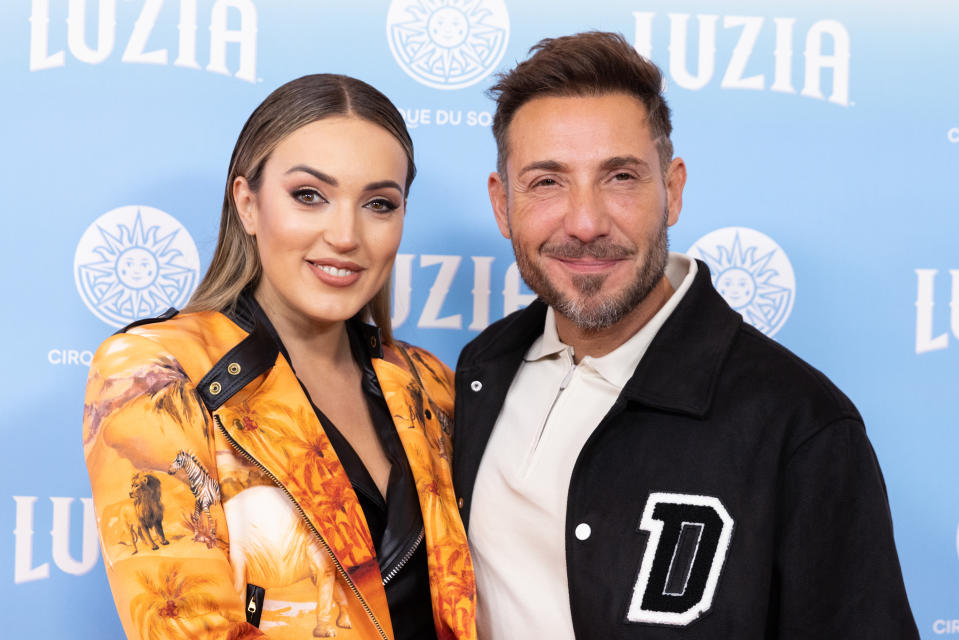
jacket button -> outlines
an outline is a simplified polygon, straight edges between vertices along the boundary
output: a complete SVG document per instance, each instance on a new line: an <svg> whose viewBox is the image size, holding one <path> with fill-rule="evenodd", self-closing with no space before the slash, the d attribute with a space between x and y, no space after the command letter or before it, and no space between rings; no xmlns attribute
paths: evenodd
<svg viewBox="0 0 959 640"><path fill-rule="evenodd" d="M472 391L477 392L481 390L483 386L482 382L478 380L474 380L473 382L472 380L470 387Z"/></svg>
<svg viewBox="0 0 959 640"><path fill-rule="evenodd" d="M591 533L591 527L586 523L580 523L575 529L574 533L577 539L581 541L585 541L590 537Z"/></svg>
<svg viewBox="0 0 959 640"><path fill-rule="evenodd" d="M459 497L457 501L458 506L461 510L462 509L464 505L464 501L462 497Z"/></svg>

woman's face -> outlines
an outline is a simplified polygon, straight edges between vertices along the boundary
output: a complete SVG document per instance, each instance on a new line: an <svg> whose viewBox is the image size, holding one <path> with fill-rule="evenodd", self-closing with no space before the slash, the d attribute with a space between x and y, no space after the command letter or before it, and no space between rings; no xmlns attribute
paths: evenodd
<svg viewBox="0 0 959 640"><path fill-rule="evenodd" d="M254 194L243 176L235 179L233 186L235 201L246 232L255 236L263 271L255 295L267 312L298 324L305 320L316 323L340 322L353 316L373 298L389 277L400 241L405 211L404 189L408 160L401 144L386 130L367 121L349 116L337 116L315 121L294 131L278 144L264 166L260 188Z"/></svg>

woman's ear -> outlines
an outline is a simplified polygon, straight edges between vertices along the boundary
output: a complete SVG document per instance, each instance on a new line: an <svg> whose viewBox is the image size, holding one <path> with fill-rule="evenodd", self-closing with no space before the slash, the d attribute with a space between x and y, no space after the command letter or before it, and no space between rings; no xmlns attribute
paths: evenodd
<svg viewBox="0 0 959 640"><path fill-rule="evenodd" d="M256 196L255 192L251 189L246 178L242 176L239 176L234 179L232 187L233 197L240 220L247 234L255 236L257 225Z"/></svg>

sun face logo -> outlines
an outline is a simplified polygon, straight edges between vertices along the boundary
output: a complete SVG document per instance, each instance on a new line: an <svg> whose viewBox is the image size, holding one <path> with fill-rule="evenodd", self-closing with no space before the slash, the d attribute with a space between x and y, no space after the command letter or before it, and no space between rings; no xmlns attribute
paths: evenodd
<svg viewBox="0 0 959 640"><path fill-rule="evenodd" d="M399 64L410 76L421 83L436 89L459 89L475 84L487 76L501 60L507 45L509 33L509 20L504 0L392 0L387 17L387 37L391 51Z"/></svg>
<svg viewBox="0 0 959 640"><path fill-rule="evenodd" d="M199 272L199 257L195 244L187 231L175 218L160 210L145 206L124 206L103 214L86 229L77 247L74 264L75 279L78 291L87 306L98 318L115 327L121 327L140 318L157 315L170 307L181 307L188 299L197 284Z"/></svg>
<svg viewBox="0 0 959 640"><path fill-rule="evenodd" d="M787 256L777 243L764 234L752 229L740 227L728 227L713 231L696 241L686 253L692 257L702 259L710 268L713 285L731 307L741 314L744 320L768 336L772 336L782 328L791 312L795 297L795 275Z"/></svg>

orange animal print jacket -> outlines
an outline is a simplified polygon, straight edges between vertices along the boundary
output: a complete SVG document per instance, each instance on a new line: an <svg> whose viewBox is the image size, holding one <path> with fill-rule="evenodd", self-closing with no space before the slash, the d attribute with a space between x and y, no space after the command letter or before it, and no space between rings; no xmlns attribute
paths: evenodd
<svg viewBox="0 0 959 640"><path fill-rule="evenodd" d="M293 370L259 326L248 334L220 312L198 312L138 326L105 341L94 356L86 393L83 438L105 565L123 626L129 639L284 639L318 637L392 639L388 606L369 530L352 486ZM385 346L372 364L411 467L423 516L435 627L440 639L474 640L475 584L465 535L451 484L449 419L453 407L451 371L431 355L417 348ZM370 331L364 339L375 342L378 334Z"/></svg>

